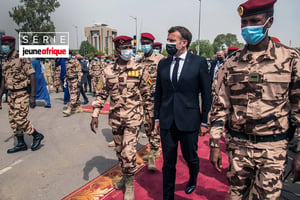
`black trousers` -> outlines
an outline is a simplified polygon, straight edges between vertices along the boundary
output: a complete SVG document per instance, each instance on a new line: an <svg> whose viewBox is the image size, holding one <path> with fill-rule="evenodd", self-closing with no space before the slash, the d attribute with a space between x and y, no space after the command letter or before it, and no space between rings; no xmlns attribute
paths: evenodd
<svg viewBox="0 0 300 200"><path fill-rule="evenodd" d="M170 130L166 130L162 129L160 131L162 147L163 157L164 160L162 172L163 172L163 200L173 200L174 198L175 183L176 175L176 168L177 156L178 142L180 143L182 154L189 167L189 172L190 178L193 177L197 178L199 170L199 158L197 153L198 145L198 135L199 131L197 130L190 132L181 131L177 129L177 128L174 122Z"/></svg>

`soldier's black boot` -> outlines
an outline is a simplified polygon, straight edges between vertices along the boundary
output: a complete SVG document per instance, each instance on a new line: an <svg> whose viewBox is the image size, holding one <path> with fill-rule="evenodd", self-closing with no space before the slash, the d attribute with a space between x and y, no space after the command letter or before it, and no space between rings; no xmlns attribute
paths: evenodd
<svg viewBox="0 0 300 200"><path fill-rule="evenodd" d="M18 135L14 137L18 138L17 139L17 143L16 146L15 146L12 148L7 150L7 153L14 153L20 151L25 151L27 150L27 146L24 140L24 136L22 135Z"/></svg>
<svg viewBox="0 0 300 200"><path fill-rule="evenodd" d="M39 133L35 130L33 134L32 133L33 138L33 142L31 146L31 150L34 151L38 149L39 149L41 141L43 140L44 136L40 133Z"/></svg>

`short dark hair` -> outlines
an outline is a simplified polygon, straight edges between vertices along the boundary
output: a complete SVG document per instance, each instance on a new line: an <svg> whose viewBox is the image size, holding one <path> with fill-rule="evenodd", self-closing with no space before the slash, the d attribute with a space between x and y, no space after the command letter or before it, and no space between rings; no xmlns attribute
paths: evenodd
<svg viewBox="0 0 300 200"><path fill-rule="evenodd" d="M180 33L182 38L188 41L187 45L187 49L188 48L191 42L192 38L192 34L187 28L180 26L173 26L175 27L171 27L168 31L169 34L174 32L177 31Z"/></svg>
<svg viewBox="0 0 300 200"><path fill-rule="evenodd" d="M266 18L273 17L274 13L274 9L270 9L272 10L268 10L266 13L266 17L268 17Z"/></svg>

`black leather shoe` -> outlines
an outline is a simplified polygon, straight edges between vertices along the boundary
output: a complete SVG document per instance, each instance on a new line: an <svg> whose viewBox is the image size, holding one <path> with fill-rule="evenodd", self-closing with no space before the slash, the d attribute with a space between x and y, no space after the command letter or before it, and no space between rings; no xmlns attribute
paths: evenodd
<svg viewBox="0 0 300 200"><path fill-rule="evenodd" d="M85 105L89 103L89 102L90 101L86 100L82 103Z"/></svg>
<svg viewBox="0 0 300 200"><path fill-rule="evenodd" d="M8 155L10 153L15 153L19 151L26 151L27 150L27 146L24 142L23 144L18 144L12 148L7 150Z"/></svg>
<svg viewBox="0 0 300 200"><path fill-rule="evenodd" d="M44 136L40 133L39 133L36 131L32 134L33 138L33 142L31 146L31 150L34 151L39 149L41 141L43 140Z"/></svg>
<svg viewBox="0 0 300 200"><path fill-rule="evenodd" d="M185 192L186 194L190 194L196 189L196 185L191 185L188 183L186 187Z"/></svg>

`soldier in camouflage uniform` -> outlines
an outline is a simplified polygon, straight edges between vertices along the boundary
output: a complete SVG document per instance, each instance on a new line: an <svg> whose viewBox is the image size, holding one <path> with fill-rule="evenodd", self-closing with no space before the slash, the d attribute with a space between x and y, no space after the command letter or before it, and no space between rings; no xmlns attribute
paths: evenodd
<svg viewBox="0 0 300 200"><path fill-rule="evenodd" d="M219 140L226 124L228 131L226 138L229 163L227 175L230 186L230 199L279 199L283 182L287 151L287 134L289 127L289 116L295 120L298 134L298 150L293 162L294 181L300 180L300 148L299 141L300 109L299 105L300 99L300 56L299 51L269 39L267 32L273 22L273 7L276 0L250 0L240 5L238 9L241 19L242 35L247 45L228 58L218 72L213 84L214 96L211 114L210 147L211 145L210 159L215 168L220 171L222 158L219 147ZM256 35L251 35L255 30L259 30Z"/></svg>
<svg viewBox="0 0 300 200"><path fill-rule="evenodd" d="M83 112L82 111L82 109L80 105L79 94L79 90L81 86L81 81L82 73L81 66L79 62L75 57L70 55L71 56L70 59L67 60L66 65L66 74L64 82L68 84L70 93L70 101L67 109L62 112L67 116L70 116L71 114L72 109L75 109L75 113ZM72 54L72 51L70 51L70 54Z"/></svg>
<svg viewBox="0 0 300 200"><path fill-rule="evenodd" d="M94 54L94 57L90 64L89 75L90 73L92 85L93 91L93 96L95 96L96 92L96 84L98 83L100 76L102 68L102 64L100 59L98 58L98 54Z"/></svg>
<svg viewBox="0 0 300 200"><path fill-rule="evenodd" d="M61 66L56 66L55 69L55 76L54 74L55 78L55 83L56 93L58 93L60 88L61 88L62 82L61 84L60 76L61 70Z"/></svg>
<svg viewBox="0 0 300 200"><path fill-rule="evenodd" d="M45 59L45 63L44 65L45 69L44 74L47 84L47 88L49 92L50 90L50 89L53 84L53 78L52 80L53 74L53 64L49 59Z"/></svg>
<svg viewBox="0 0 300 200"><path fill-rule="evenodd" d="M155 39L153 35L149 33L142 33L141 36L141 49L144 53L144 57L139 61L143 66L145 68L150 72L150 76L152 81L151 89L151 93L153 97L154 96L155 90L155 86L157 74L157 66L160 60L164 58L164 56L158 53L154 53L153 50L153 43ZM150 114L149 113L145 113L145 121L144 125L147 137L148 137L150 145L150 151L148 155L149 156L145 156L147 159L148 163L147 163L149 171L150 170L156 170L155 158L161 157L160 156L160 135L154 130L149 130L149 124L146 124L148 123Z"/></svg>
<svg viewBox="0 0 300 200"><path fill-rule="evenodd" d="M35 128L27 118L29 110L29 105L32 109L36 106L35 99L35 90L36 86L35 81L35 74L34 70L31 65L29 59L20 59L18 54L15 49L15 38L9 36L5 36L1 38L2 46L1 46L4 56L3 60L2 79L0 95L0 108L1 110L2 97L5 89L9 90L8 91L9 121L14 134L17 140L17 144L12 148L7 150L7 153L14 153L19 151L23 151L27 150L27 146L24 139L23 133L33 136L33 142L31 146L32 151L37 150L40 146L40 144L44 137L41 133L37 132Z"/></svg>
<svg viewBox="0 0 300 200"><path fill-rule="evenodd" d="M152 103L153 99L150 92L151 78L148 72L143 67L143 66L135 62L133 58L131 58L132 52L131 38L126 36L119 36L113 40L115 44L116 50L120 55L117 61L113 64L108 64L102 72L103 74L97 84L96 89L96 98L93 103L93 112L91 124L92 131L95 132L95 127L98 128L98 118L100 111L109 95L110 97L110 106L109 123L112 128L113 138L116 145L116 153L122 169L123 175L122 179L114 187L119 190L125 188L124 200L130 200L134 199L134 175L137 169L136 156L136 146L138 141L140 128L144 120L144 109L149 115L149 131L153 125L153 112L152 114L153 107Z"/></svg>

